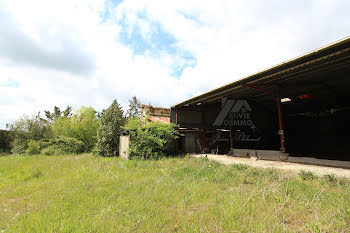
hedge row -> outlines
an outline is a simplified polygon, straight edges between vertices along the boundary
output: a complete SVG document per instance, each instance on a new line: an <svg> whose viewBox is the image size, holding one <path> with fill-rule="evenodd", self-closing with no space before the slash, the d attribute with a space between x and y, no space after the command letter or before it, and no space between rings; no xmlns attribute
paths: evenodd
<svg viewBox="0 0 350 233"><path fill-rule="evenodd" d="M14 154L40 154L51 155L72 154L76 154L83 153L86 149L84 143L74 138L62 137L63 138L44 139L37 141L31 140L18 146L13 148L11 152Z"/></svg>

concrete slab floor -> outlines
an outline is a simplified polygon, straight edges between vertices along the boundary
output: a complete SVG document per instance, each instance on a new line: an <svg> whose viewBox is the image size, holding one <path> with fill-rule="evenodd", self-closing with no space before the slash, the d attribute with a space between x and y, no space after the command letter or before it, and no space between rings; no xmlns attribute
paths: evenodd
<svg viewBox="0 0 350 233"><path fill-rule="evenodd" d="M253 167L266 168L275 168L281 170L288 171L296 174L303 170L306 171L311 171L315 175L320 177L329 174L334 174L339 177L345 177L350 179L350 169L338 168L321 166L304 164L276 161L258 160L246 158L235 157L224 155L202 154L195 154L190 156L197 158L206 157L210 160L218 162L226 165L237 164L243 164L248 165Z"/></svg>

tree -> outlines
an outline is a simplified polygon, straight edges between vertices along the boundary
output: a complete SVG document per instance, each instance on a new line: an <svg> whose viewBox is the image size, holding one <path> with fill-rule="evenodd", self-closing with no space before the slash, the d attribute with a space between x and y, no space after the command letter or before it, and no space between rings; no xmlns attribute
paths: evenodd
<svg viewBox="0 0 350 233"><path fill-rule="evenodd" d="M12 143L14 147L20 145L25 144L30 140L38 140L46 138L52 138L53 136L52 128L48 121L40 117L40 112L37 113L39 114L31 116L25 115L24 115L17 120L12 124L9 127L9 129L13 134L14 139Z"/></svg>
<svg viewBox="0 0 350 233"><path fill-rule="evenodd" d="M54 110L51 114L51 112L47 110L44 111L45 113L46 118L51 122L59 118L70 118L72 115L72 107L68 105L64 111L61 111L59 107L55 106L54 105Z"/></svg>
<svg viewBox="0 0 350 233"><path fill-rule="evenodd" d="M121 126L123 126L125 122L124 113L121 107L115 99L110 106L105 110L103 110L101 115L100 122L100 126L98 129L98 140L97 145L100 150L101 155L108 156L117 156L119 148L119 136L122 130Z"/></svg>
<svg viewBox="0 0 350 233"><path fill-rule="evenodd" d="M86 150L89 151L94 147L97 141L97 130L99 126L99 121L96 112L92 107L88 107L82 106L71 118L65 117L59 117L54 120L52 125L55 136L60 137L69 137L77 139L83 142L86 147Z"/></svg>
<svg viewBox="0 0 350 233"><path fill-rule="evenodd" d="M129 100L129 109L127 111L127 117L130 118L139 118L141 114L141 109L140 111L141 105L141 101L136 98L138 97L134 96Z"/></svg>

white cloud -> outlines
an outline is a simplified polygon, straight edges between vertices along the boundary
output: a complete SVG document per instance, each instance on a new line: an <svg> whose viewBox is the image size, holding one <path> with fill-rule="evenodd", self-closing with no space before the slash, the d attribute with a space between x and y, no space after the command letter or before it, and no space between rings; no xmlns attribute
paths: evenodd
<svg viewBox="0 0 350 233"><path fill-rule="evenodd" d="M348 35L350 28L349 2L345 0L297 1L282 2L277 0L269 1L218 1L180 0L176 1L154 0L125 0L114 9L110 9L111 17L104 20L105 0L64 0L58 1L36 0L31 1L9 0L1 0L0 9L0 80L14 79L20 85L16 88L0 87L0 127L4 127L5 123L14 120L24 113L34 113L39 110L50 109L55 105L62 107L72 105L76 108L82 105L91 105L99 110L107 107L116 97L125 107L131 95L137 95L146 103L168 107L189 97L238 79ZM119 42L119 34L123 29L130 33L134 30L140 30L140 35L151 44L154 31L154 23L159 24L163 30L176 39L176 45L180 50L190 52L196 59L195 65L187 67L179 78L170 76L173 67L186 62L180 55L164 51L155 56L146 51L143 55L135 55L131 47ZM124 24L119 23L124 18Z"/></svg>
<svg viewBox="0 0 350 233"><path fill-rule="evenodd" d="M141 12L146 12L148 17L152 20L161 23L162 27L178 40L178 45L192 52L197 59L197 65L193 68L189 66L180 79L183 86L189 88L189 93L197 94L263 69L348 35L350 25L346 23L350 21L350 16L347 12L350 8L350 4L345 1L292 1L288 2L274 1L186 1L140 0L141 1L126 0L116 9L117 15L126 15L131 23L137 24L137 15Z"/></svg>

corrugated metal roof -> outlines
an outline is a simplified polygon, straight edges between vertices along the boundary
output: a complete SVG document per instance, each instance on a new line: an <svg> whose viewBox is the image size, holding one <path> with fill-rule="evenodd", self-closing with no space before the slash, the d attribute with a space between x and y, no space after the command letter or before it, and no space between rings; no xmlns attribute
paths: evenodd
<svg viewBox="0 0 350 233"><path fill-rule="evenodd" d="M308 76L317 74L325 70L329 71L338 69L342 67L349 67L350 63L350 37L348 37L295 58L259 72L223 86L174 105L173 108L198 104L199 103L212 102L217 101L233 93L238 96L243 94L247 95L255 91L245 85L263 84L267 86L270 84L279 84L289 82L296 82L304 80Z"/></svg>

